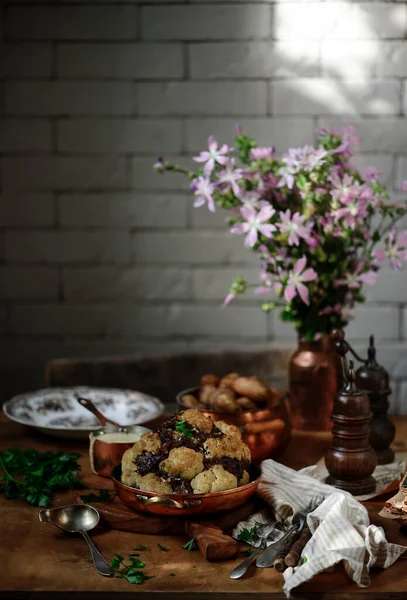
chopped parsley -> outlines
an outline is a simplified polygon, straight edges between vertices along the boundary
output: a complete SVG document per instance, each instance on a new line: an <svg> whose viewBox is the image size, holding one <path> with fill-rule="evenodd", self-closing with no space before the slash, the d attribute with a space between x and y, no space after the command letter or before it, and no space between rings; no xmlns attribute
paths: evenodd
<svg viewBox="0 0 407 600"><path fill-rule="evenodd" d="M0 453L0 491L4 493L7 499L20 498L33 505L43 507L47 507L50 503L55 492L64 490L84 488L88 487L77 477L80 467L77 461L80 455L75 453L67 454L58 451L42 452L32 449L23 450L19 448L10 448Z"/></svg>
<svg viewBox="0 0 407 600"><path fill-rule="evenodd" d="M196 544L195 543L195 538L192 538L192 539L181 547L183 549L190 551L194 549Z"/></svg>
<svg viewBox="0 0 407 600"><path fill-rule="evenodd" d="M139 569L146 567L145 563L140 560L133 555L129 555L127 564L125 561L126 560L122 555L115 553L110 562L110 566L115 572L115 577L125 579L131 584L136 584L138 585L149 579L153 578L153 576L149 576Z"/></svg>
<svg viewBox="0 0 407 600"><path fill-rule="evenodd" d="M158 543L157 542L157 547L162 551L163 551L167 552L168 550L168 548L163 545L162 545Z"/></svg>
<svg viewBox="0 0 407 600"><path fill-rule="evenodd" d="M193 429L190 424L182 419L179 419L176 424L175 426L175 430L183 435L187 438L192 438L193 436Z"/></svg>
<svg viewBox="0 0 407 600"><path fill-rule="evenodd" d="M142 544L138 544L133 548L133 552L134 551L138 552L136 551L150 550L149 546Z"/></svg>
<svg viewBox="0 0 407 600"><path fill-rule="evenodd" d="M261 523L259 523L255 522L254 526L250 529L246 528L242 529L242 531L238 534L237 539L241 540L247 543L248 544L252 544L254 535L257 530L261 525Z"/></svg>
<svg viewBox="0 0 407 600"><path fill-rule="evenodd" d="M176 574L172 572L171 571L170 576L176 576Z"/></svg>

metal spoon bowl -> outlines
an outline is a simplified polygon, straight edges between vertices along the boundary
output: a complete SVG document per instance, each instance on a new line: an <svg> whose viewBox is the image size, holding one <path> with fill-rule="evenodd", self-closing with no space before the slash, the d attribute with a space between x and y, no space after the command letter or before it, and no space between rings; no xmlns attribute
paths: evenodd
<svg viewBox="0 0 407 600"><path fill-rule="evenodd" d="M96 570L103 576L111 576L114 572L104 558L98 551L94 545L87 532L93 529L99 523L99 512L94 508L87 505L75 504L57 508L40 510L39 519L42 523L51 523L66 532L73 533L80 533L86 541L90 550Z"/></svg>

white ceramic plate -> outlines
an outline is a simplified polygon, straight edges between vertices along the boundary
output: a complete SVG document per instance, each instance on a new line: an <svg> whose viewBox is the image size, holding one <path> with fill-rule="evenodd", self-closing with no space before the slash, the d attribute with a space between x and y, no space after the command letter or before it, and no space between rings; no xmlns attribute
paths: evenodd
<svg viewBox="0 0 407 600"><path fill-rule="evenodd" d="M45 433L59 437L80 439L88 437L90 431L100 428L99 420L77 402L76 394L89 398L106 417L115 421L120 425L135 425L142 424L159 416L164 410L164 406L160 400L140 392L128 390L104 388L81 387L67 388L49 388L19 395L12 398L3 404L3 410L7 417L21 424L33 427Z"/></svg>

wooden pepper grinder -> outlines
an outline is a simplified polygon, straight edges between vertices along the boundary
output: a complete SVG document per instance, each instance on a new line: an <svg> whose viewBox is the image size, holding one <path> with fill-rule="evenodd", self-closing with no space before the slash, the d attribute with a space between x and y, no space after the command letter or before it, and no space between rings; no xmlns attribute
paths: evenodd
<svg viewBox="0 0 407 600"><path fill-rule="evenodd" d="M378 364L376 360L376 349L374 345L374 337L372 334L369 339L368 356L363 365L356 371L356 386L366 391L370 401L371 410L373 415L370 427L371 432L370 437L370 442L377 455L378 464L387 464L394 461L394 453L390 446L394 439L395 435L395 427L388 417L389 402L388 399L392 392L389 383L389 375L385 368Z"/></svg>
<svg viewBox="0 0 407 600"><path fill-rule="evenodd" d="M340 340L335 345L342 357L344 383L342 390L336 395L332 418L334 425L332 430L333 438L332 445L324 457L327 469L330 474L326 481L329 484L355 495L369 494L375 490L376 483L372 475L377 463L376 455L370 444L370 424L372 417L368 395L356 387L353 361L349 360L349 368L345 356L348 349L345 340Z"/></svg>

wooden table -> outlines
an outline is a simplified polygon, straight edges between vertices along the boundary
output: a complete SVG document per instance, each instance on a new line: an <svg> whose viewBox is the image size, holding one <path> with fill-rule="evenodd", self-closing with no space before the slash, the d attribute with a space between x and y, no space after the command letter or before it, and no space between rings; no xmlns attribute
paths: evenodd
<svg viewBox="0 0 407 600"><path fill-rule="evenodd" d="M136 594L139 599L151 599L202 600L210 594L210 600L267 600L285 597L282 591L283 576L272 569L251 569L243 579L234 581L227 576L240 559L219 563L207 563L199 552L187 552L180 547L187 540L179 537L141 535L112 530L101 529L91 535L103 555L109 559L115 551L125 556L139 542L152 547L146 554L146 573L155 577L139 586L131 585L123 580L99 576L94 569L87 546L82 538L65 534L51 526L41 524L38 519L38 509L19 501L6 500L2 495L0 499L0 598L61 600L66 599L124 600ZM322 573L293 592L294 598L322 598L331 600L343 600L355 595L359 599L407 599L406 559L399 559L391 568L372 573L371 587L361 590L346 575L340 564L332 574ZM58 449L71 452L80 452L83 474L89 474L87 443L59 440L33 433L0 416L0 450L13 445L42 451ZM291 443L280 462L297 469L315 463L324 453L329 444L330 434L294 432ZM384 527L389 541L407 545L407 538L400 535L396 522L383 519L375 515L371 521ZM396 450L406 450L407 432L407 418L396 418L397 436L394 446ZM58 497L54 505L72 502L72 493ZM383 498L373 505L373 513L378 513L383 503ZM169 552L161 552L156 545L157 541L169 548Z"/></svg>

